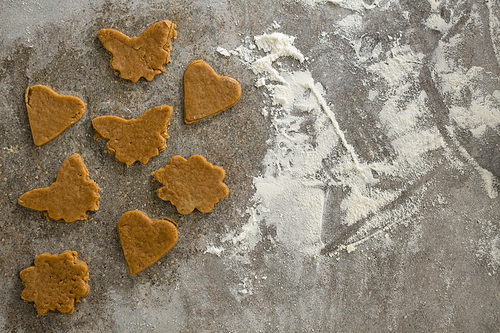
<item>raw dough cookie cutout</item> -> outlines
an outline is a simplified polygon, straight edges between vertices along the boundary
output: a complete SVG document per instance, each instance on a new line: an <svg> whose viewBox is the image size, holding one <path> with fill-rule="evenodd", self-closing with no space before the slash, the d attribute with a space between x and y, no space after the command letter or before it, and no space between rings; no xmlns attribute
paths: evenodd
<svg viewBox="0 0 500 333"><path fill-rule="evenodd" d="M190 214L195 208L204 213L210 212L214 207L214 205L229 194L229 189L223 182L225 175L225 171L221 168L210 163L203 157L199 155L193 155L187 160L180 156L174 156L165 167L152 173L154 179L164 185L156 191L159 198L165 201L169 201L175 206L180 214Z"/></svg>
<svg viewBox="0 0 500 333"><path fill-rule="evenodd" d="M48 218L69 223L87 219L86 211L96 211L99 207L99 199L98 186L93 180L89 179L89 173L85 165L83 160L79 154L73 154L65 161L59 170L54 183L49 187L35 189L25 193L18 199L18 203L23 206L33 210L46 212Z"/></svg>
<svg viewBox="0 0 500 333"><path fill-rule="evenodd" d="M82 100L76 97L67 95L60 95L48 87L41 85L37 85L27 88L25 94L25 101L28 113L29 121L32 134L35 145L40 146L45 144L54 139L70 126L79 120L85 112L86 108Z"/></svg>
<svg viewBox="0 0 500 333"><path fill-rule="evenodd" d="M185 70L184 79L184 109L185 123L190 124L219 113L231 107L237 103L241 96L241 88L238 82L234 79L229 77L218 75L207 63L202 60L197 60L190 63Z"/></svg>
<svg viewBox="0 0 500 333"><path fill-rule="evenodd" d="M174 221L168 219L160 220L155 220L151 219L144 213L137 210L129 211L122 215L117 225L117 229L127 265L130 274L134 275L152 265L172 249L176 245L178 238L178 232Z"/></svg>
<svg viewBox="0 0 500 333"><path fill-rule="evenodd" d="M126 120L122 118L114 116L104 116L96 118L91 122L97 133L95 139L104 139L109 140L106 145L107 150L111 155L115 155L116 160L130 166L139 160L142 164L147 164L150 158L156 156L166 148L166 138L168 138L167 129L173 112L171 106L163 105L151 109L147 111L137 119Z"/></svg>
<svg viewBox="0 0 500 333"><path fill-rule="evenodd" d="M177 35L175 24L167 20L163 20L150 26L138 37L134 37L130 38L117 30L109 29L101 29L98 34L99 39L112 56L110 63L111 68L115 70L115 74L120 76L123 79L129 80L135 83L142 77L149 81L153 79L155 75L165 72L164 66L170 61L170 52L172 48L172 39L176 39Z"/></svg>
<svg viewBox="0 0 500 333"><path fill-rule="evenodd" d="M88 267L84 261L77 259L77 252L71 251L66 251L60 254L54 254L44 253L35 257L34 266L29 267L20 272L20 276L24 285L24 289L20 297L27 302L34 302L39 316L47 314L48 312L57 310L64 314L70 314L74 312L74 306L75 302L79 302L79 298L87 296L89 292L89 287L88 282L89 278Z"/></svg>

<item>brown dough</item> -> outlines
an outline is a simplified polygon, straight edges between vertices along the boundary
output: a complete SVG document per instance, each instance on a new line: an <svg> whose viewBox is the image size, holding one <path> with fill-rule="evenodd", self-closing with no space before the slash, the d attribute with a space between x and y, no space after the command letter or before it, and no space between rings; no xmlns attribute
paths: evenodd
<svg viewBox="0 0 500 333"><path fill-rule="evenodd" d="M190 214L195 208L204 213L210 212L218 201L229 194L229 189L223 182L225 175L225 171L221 168L210 163L203 157L199 155L193 155L187 160L179 156L174 156L165 167L152 173L155 179L164 186L157 190L157 194L159 198L165 201L170 201L177 209L180 214Z"/></svg>
<svg viewBox="0 0 500 333"><path fill-rule="evenodd" d="M239 101L241 94L241 88L238 82L234 79L229 77L217 75L215 71L203 60L197 60L190 63L185 70L184 79L184 92L185 96L184 105L184 111L185 123L190 124L219 113L233 106Z"/></svg>
<svg viewBox="0 0 500 333"><path fill-rule="evenodd" d="M60 254L54 254L44 253L35 257L34 266L29 267L20 272L20 276L24 285L24 289L20 297L27 302L34 302L39 316L44 315L50 311L57 310L64 314L70 314L74 312L74 306L75 302L79 302L79 298L87 296L89 292L89 286L87 283L89 279L88 266L81 260L77 259L77 252L71 251L66 251Z"/></svg>
<svg viewBox="0 0 500 333"><path fill-rule="evenodd" d="M36 85L28 88L25 93L25 100L27 108L30 125L34 142L36 146L41 146L54 139L70 126L79 120L85 112L85 105L82 100L76 97L67 95L60 95L48 87L41 85Z"/></svg>
<svg viewBox="0 0 500 333"><path fill-rule="evenodd" d="M104 116L96 118L92 121L93 126L97 132L96 139L102 138L108 140L106 147L108 151L111 155L115 155L116 160L129 166L138 161L144 164L148 163L150 158L156 156L166 148L166 138L168 138L167 129L173 112L171 106L163 105L151 109L147 111L137 119L126 120L122 118L114 116Z"/></svg>
<svg viewBox="0 0 500 333"><path fill-rule="evenodd" d="M168 219L160 220L155 220L151 219L144 213L134 209L123 214L118 223L117 228L124 255L130 274L134 275L155 263L176 245L178 238L178 232L174 222Z"/></svg>
<svg viewBox="0 0 500 333"><path fill-rule="evenodd" d="M123 79L129 80L135 83L142 77L149 81L153 79L155 75L165 72L164 65L170 62L170 52L172 48L172 38L176 40L177 34L175 24L168 20L164 20L153 24L149 27L138 37L134 37L130 38L117 30L109 29L101 29L98 34L99 39L112 56L110 63L111 67L115 70L115 74L120 76Z"/></svg>
<svg viewBox="0 0 500 333"><path fill-rule="evenodd" d="M35 189L25 193L18 199L18 203L24 207L38 211L45 211L48 218L69 223L87 219L86 211L96 211L99 207L99 201L98 186L93 180L89 179L89 173L85 165L83 160L79 154L73 154L62 165L56 177L56 181L49 187Z"/></svg>

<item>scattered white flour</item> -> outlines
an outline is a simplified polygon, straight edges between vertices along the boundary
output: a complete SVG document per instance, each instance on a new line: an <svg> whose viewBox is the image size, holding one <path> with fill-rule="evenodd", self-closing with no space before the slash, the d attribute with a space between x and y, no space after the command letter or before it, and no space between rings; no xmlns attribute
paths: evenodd
<svg viewBox="0 0 500 333"><path fill-rule="evenodd" d="M244 254L249 252L253 250L258 243L262 240L260 229L260 222L256 208L252 207L249 207L246 212L249 216L248 222L243 225L242 229L239 234L235 235L235 233L231 232L224 236L221 240L222 243L229 243L230 247L232 244L232 251L226 251L226 249L222 247L216 247L222 251L239 254ZM249 258L242 256L238 256L238 259L248 263ZM210 253L211 250L209 245L205 251Z"/></svg>
<svg viewBox="0 0 500 333"><path fill-rule="evenodd" d="M17 146L10 146L6 147L1 148L9 153L14 153L14 154L19 152L19 147Z"/></svg>
<svg viewBox="0 0 500 333"><path fill-rule="evenodd" d="M237 55L256 75L255 86L261 88L266 106L261 112L272 124L272 137L268 142L270 147L262 162L265 168L264 173L254 179L255 193L252 206L248 211L250 218L239 234L229 233L221 241L234 245L237 252L251 251L262 239L260 229L265 226L275 228L276 234L274 241L291 250L311 256L318 256L325 245L322 238L327 187L341 187L345 194L340 203L341 216L335 217L348 226L360 224L351 235L335 248L352 252L362 243L396 226L408 224L418 215L425 190L419 179L437 167L428 156L429 152L437 151L455 167L462 169L464 164L456 159L457 154L483 178L485 191L491 199L497 196L497 180L490 171L484 169L470 156L454 134L454 126L469 130L474 137L481 138L487 131L500 125L500 91L486 91L483 76L492 74L479 67L462 68L453 56L460 39L454 36L439 44L434 55L433 79L450 110L450 123L443 129L437 127L433 112L429 110L429 97L421 85L420 77L424 64L424 55L401 43L401 36L394 36L367 47L364 40L365 28L362 15L354 13L336 22L334 34L322 33L321 40L326 43L328 38L342 38L354 49L356 57L346 61L370 74L364 82L367 89L366 101L383 101L377 119L383 127L394 153L389 161L361 161L355 148L349 141L336 117L335 108L327 102L325 88L312 77L306 55L294 46L295 37L277 32L261 35L234 50L216 49L223 56ZM441 10L439 1L430 0L431 11L425 25L446 34L458 20L452 16L448 22L434 16ZM404 199L386 210L408 187L413 187L410 199ZM379 187L379 180L389 180L398 185L392 188ZM299 65L286 70L281 63L286 59ZM304 1L304 5L315 5L326 1ZM356 1L337 1L338 5L361 3ZM465 89L470 89L471 94L464 94ZM325 164L326 159L330 161L329 168ZM471 96L468 101L463 96Z"/></svg>
<svg viewBox="0 0 500 333"><path fill-rule="evenodd" d="M343 8L348 9L355 11L360 11L373 9L377 7L380 1L376 0L371 4L367 4L365 0L298 0L303 4L307 6L315 6L321 4L329 3L335 5L337 5Z"/></svg>
<svg viewBox="0 0 500 333"><path fill-rule="evenodd" d="M253 293L253 285L252 280L246 277L245 277L239 285L240 289L239 287L238 293L244 295L252 295Z"/></svg>
<svg viewBox="0 0 500 333"><path fill-rule="evenodd" d="M273 21L272 26L273 29L277 29L281 28L281 26L277 21Z"/></svg>
<svg viewBox="0 0 500 333"><path fill-rule="evenodd" d="M467 162L474 167L483 179L483 185L490 198L495 198L499 195L497 188L499 184L498 179L489 171L480 166L477 162L461 144L456 136L454 126L467 130L476 138L481 139L486 133L488 129L494 129L500 127L500 94L497 90L491 91L489 87L500 85L500 80L492 73L481 67L473 66L466 68L460 63L461 46L463 37L458 33L446 42L440 41L434 53L433 62L434 62L433 79L441 90L442 96L449 109L449 116L453 123L447 126L447 131L456 146L458 151Z"/></svg>
<svg viewBox="0 0 500 333"><path fill-rule="evenodd" d="M489 28L490 37L497 61L500 65L500 22L498 16L500 13L500 7L497 1L492 0L485 1L488 8Z"/></svg>
<svg viewBox="0 0 500 333"><path fill-rule="evenodd" d="M219 46L219 47L216 48L216 51L222 55L227 56L225 57L230 57L231 55L231 53L226 49Z"/></svg>
<svg viewBox="0 0 500 333"><path fill-rule="evenodd" d="M449 31L450 28L456 23L451 20L447 22L442 16L440 11L441 1L439 0L427 0L431 6L431 12L429 16L425 21L425 25L429 28L440 32L444 34Z"/></svg>
<svg viewBox="0 0 500 333"><path fill-rule="evenodd" d="M486 263L490 271L489 275L496 274L500 271L500 239L499 232L498 228L496 224L489 221L481 220L477 222L480 226L485 237L480 238L476 240L472 240L472 244L475 249L475 254L478 259L486 261Z"/></svg>
<svg viewBox="0 0 500 333"><path fill-rule="evenodd" d="M435 64L434 69L435 80L441 88L446 102L449 106L450 116L456 123L460 127L468 130L477 138L482 137L488 128L494 128L500 125L500 91L496 90L492 92L488 91L488 85L484 84L489 80L499 85L500 81L493 73L489 73L482 67L473 66L469 68L465 68L457 62L458 52L461 42L460 36L452 38L446 43L441 41L435 52L434 59Z"/></svg>
<svg viewBox="0 0 500 333"><path fill-rule="evenodd" d="M275 134L271 148L266 155L263 162L266 168L263 176L254 179L256 193L253 199L255 206L249 222L238 236L230 235L225 240L230 240L234 243L242 243L250 234L250 229L256 235L259 229L255 227L264 222L275 227L277 241L291 249L310 255L318 255L324 245L321 239L326 185L343 186L351 189L350 193L343 201L341 207L345 212L345 224L352 224L374 212L395 198L398 191L381 191L371 186L378 182L373 176L372 169L382 173L385 167L378 165L367 165L360 162L353 146L348 142L332 110L324 98L324 89L319 83L315 82L309 71L279 72L273 65L280 57L291 57L302 63L305 58L300 51L293 46L294 38L280 33L255 37L255 43L258 49L267 53L262 57L256 57L249 67L258 75L256 86L264 86L271 95L273 108L269 111ZM335 150L344 150L345 154L338 160L338 166L330 171L336 178L319 176L324 169L323 161ZM314 124L306 134L302 129L307 122Z"/></svg>
<svg viewBox="0 0 500 333"><path fill-rule="evenodd" d="M440 32L444 34L445 33L452 27L452 23L451 22L447 22L442 18L440 14L436 13L434 13L425 21L425 25L429 28Z"/></svg>
<svg viewBox="0 0 500 333"><path fill-rule="evenodd" d="M355 251L356 249L356 247L352 244L350 244L346 246L346 249L347 253L350 253Z"/></svg>
<svg viewBox="0 0 500 333"><path fill-rule="evenodd" d="M220 247L217 247L213 245L209 245L204 252L204 254L209 253L209 254L213 254L217 256L222 256L220 255L224 252L224 248Z"/></svg>
<svg viewBox="0 0 500 333"><path fill-rule="evenodd" d="M467 151L464 147L460 145L460 143L454 134L454 130L451 126L447 126L447 131L450 135L453 141L458 148L458 151L466 160L480 175L483 180L483 185L490 198L493 199L498 196L497 186L498 188L498 179L489 171L481 167L477 162Z"/></svg>
<svg viewBox="0 0 500 333"><path fill-rule="evenodd" d="M310 6L314 6L318 4L331 3L337 5L338 5L342 4L344 0L299 0L304 4Z"/></svg>
<svg viewBox="0 0 500 333"><path fill-rule="evenodd" d="M260 202L257 206L260 212L259 217L268 224L276 227L278 240L289 247L310 255L317 255L323 246L321 239L321 232L325 195L323 190L315 186L309 184L305 184L300 180L283 176L278 178L272 177L258 178L254 180L256 191L254 199Z"/></svg>
<svg viewBox="0 0 500 333"><path fill-rule="evenodd" d="M108 289L106 295L108 299L108 306L111 311L112 317L121 332L179 332L185 325L186 315L182 306L164 306L167 304L182 304L181 295L177 292L172 291L169 286L163 286L153 285L149 282L147 283L134 285L133 289L127 291L126 296L119 290Z"/></svg>
<svg viewBox="0 0 500 333"><path fill-rule="evenodd" d="M295 37L288 36L280 33L274 33L270 35L266 34L255 37L255 43L258 48L268 53L266 56L257 59L253 62L252 67L253 72L257 75L262 74L267 74L268 78L273 81L277 81L282 83L286 83L285 79L281 77L276 69L271 65L281 57L292 57L302 62L304 61L304 57L300 51L293 46L293 44Z"/></svg>

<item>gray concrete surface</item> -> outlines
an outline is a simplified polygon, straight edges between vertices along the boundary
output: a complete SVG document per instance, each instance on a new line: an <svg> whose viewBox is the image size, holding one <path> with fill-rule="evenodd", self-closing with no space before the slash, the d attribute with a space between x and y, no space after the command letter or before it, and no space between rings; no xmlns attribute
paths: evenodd
<svg viewBox="0 0 500 333"><path fill-rule="evenodd" d="M497 1L395 0L330 2L214 0L165 1L147 0L28 1L0 0L0 207L0 330L7 332L466 332L500 332L500 200L495 194L500 176L499 39L500 6ZM324 96L349 144L362 164L398 165L393 175L380 175L376 190L399 194L393 199L347 224L345 205L355 186L342 180L341 171L315 187L325 195L318 254L302 254L300 246L287 244L281 233L288 221L257 220L256 243L247 234L252 208L256 208L254 180L263 176L267 167L263 161L277 139L276 114L262 115L262 107L273 109L270 90L255 85L257 76L236 53L228 57L216 51L219 46L231 51L259 35L276 32L296 37L294 44L308 60L301 64L289 57L280 59L283 72L304 69L324 88ZM37 318L35 307L19 298L23 287L18 272L32 264L35 256L44 252L56 253L72 249L89 265L91 293L78 304L73 315L53 313ZM151 172L164 166L174 154L186 157L198 153L225 169L231 194L206 215L198 212L183 216L156 196L157 183L152 182ZM67 225L46 220L42 213L29 211L17 204L17 198L31 188L49 186L63 161L73 153L82 154L91 176L101 187L100 209L88 220ZM166 72L150 82L129 83L114 75L109 65L110 57L96 36L100 28L114 28L131 36L139 35L149 24L168 18L177 24L178 34ZM145 165L124 166L107 153L103 141L93 141L92 118L109 114L131 118L161 103L174 107L166 150ZM169 217L178 222L180 238L176 247L159 262L136 276L128 276L115 225L125 211L138 208L154 218ZM243 94L239 103L226 112L192 125L185 125L182 116L182 74L190 61L202 58L218 72L235 78L241 83ZM84 117L55 140L39 148L33 144L23 97L26 87L44 83L59 92L80 97L88 105ZM386 113L397 109L393 117L411 112L410 105L421 97L416 123L430 131L415 132L415 141L401 140ZM400 164L400 156L419 144L425 133L433 133L438 146ZM322 160L324 173L335 169L348 148L339 144ZM399 72L385 69L385 64L408 73L402 81L394 82ZM299 130L313 138L312 130L305 125Z"/></svg>

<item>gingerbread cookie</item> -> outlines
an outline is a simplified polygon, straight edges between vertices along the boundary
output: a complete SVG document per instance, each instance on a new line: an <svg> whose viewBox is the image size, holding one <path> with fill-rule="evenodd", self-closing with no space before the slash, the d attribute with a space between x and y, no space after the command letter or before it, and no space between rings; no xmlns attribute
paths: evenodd
<svg viewBox="0 0 500 333"><path fill-rule="evenodd" d="M34 302L39 316L44 315L50 311L57 310L64 314L70 314L74 312L74 306L75 302L79 302L79 298L87 296L89 292L89 287L88 282L89 278L88 267L84 261L77 259L77 252L71 251L66 251L60 254L54 254L44 253L35 257L34 266L28 267L19 273L24 285L24 289L20 297L27 302Z"/></svg>
<svg viewBox="0 0 500 333"><path fill-rule="evenodd" d="M23 206L33 210L46 212L47 217L59 221L63 221L69 223L87 219L86 211L96 211L99 206L99 201L98 186L93 180L89 179L89 173L85 165L83 160L79 154L73 154L62 165L56 177L56 181L49 187L35 189L25 193L18 199L18 203Z"/></svg>
<svg viewBox="0 0 500 333"><path fill-rule="evenodd" d="M176 245L178 238L178 232L174 222L168 219L160 220L155 220L151 219L144 213L134 209L123 214L118 223L117 228L125 258L130 274L134 275L155 263Z"/></svg>
<svg viewBox="0 0 500 333"><path fill-rule="evenodd" d="M134 37L130 38L118 31L111 29L101 29L98 34L99 39L112 56L110 63L111 67L115 70L115 74L120 76L123 79L129 80L135 83L142 77L149 81L153 79L155 75L165 72L164 66L170 61L170 52L172 48L172 39L176 39L177 33L175 29L176 25L168 20L164 20L153 24L149 27L138 37Z"/></svg>
<svg viewBox="0 0 500 333"><path fill-rule="evenodd" d="M28 113L29 121L35 145L40 146L54 139L70 126L79 120L84 114L86 109L83 101L76 97L67 95L60 95L48 87L41 85L37 85L27 88L25 94L25 101Z"/></svg>
<svg viewBox="0 0 500 333"><path fill-rule="evenodd" d="M91 122L97 133L95 139L104 139L109 140L106 145L108 151L111 155L115 155L115 159L129 166L138 161L145 165L150 158L156 156L166 148L166 138L168 138L167 129L173 112L170 106L164 105L150 109L138 118L129 120L114 116L104 116L96 118Z"/></svg>
<svg viewBox="0 0 500 333"><path fill-rule="evenodd" d="M215 71L203 60L197 60L190 63L185 70L184 79L184 109L185 123L190 124L219 113L233 106L239 101L241 94L241 88L238 82L234 79L229 77L217 75Z"/></svg>
<svg viewBox="0 0 500 333"><path fill-rule="evenodd" d="M170 201L177 209L180 214L190 214L195 208L204 213L210 212L218 201L229 194L229 189L223 182L225 175L225 171L221 168L210 163L203 157L199 155L193 155L187 160L179 156L174 156L165 167L152 173L154 179L164 185L156 191L159 198L165 201Z"/></svg>

